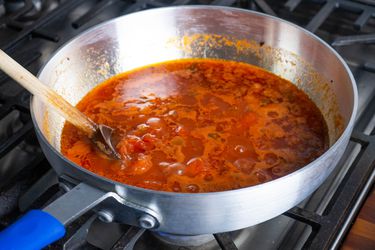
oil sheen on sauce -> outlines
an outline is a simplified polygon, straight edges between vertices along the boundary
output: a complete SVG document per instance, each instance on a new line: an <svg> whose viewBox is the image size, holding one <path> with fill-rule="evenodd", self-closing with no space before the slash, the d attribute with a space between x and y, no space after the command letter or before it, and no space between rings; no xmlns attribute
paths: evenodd
<svg viewBox="0 0 375 250"><path fill-rule="evenodd" d="M141 68L118 75L99 85L91 91L76 106L97 123L105 124L117 129L120 135L117 148L122 156L122 161L110 160L93 146L87 137L72 125L67 122L64 127L61 140L61 152L73 162L97 174L119 182L149 189L177 192L211 192L235 189L259 184L288 174L304 166L322 154L328 148L328 136L327 129L323 116L307 95L290 82L262 69L248 64L230 61L207 59L185 59L161 63Z"/></svg>

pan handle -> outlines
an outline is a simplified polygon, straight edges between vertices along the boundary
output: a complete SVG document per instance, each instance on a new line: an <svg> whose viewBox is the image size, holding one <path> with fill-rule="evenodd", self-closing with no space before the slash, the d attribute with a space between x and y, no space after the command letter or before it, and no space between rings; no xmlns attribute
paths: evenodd
<svg viewBox="0 0 375 250"><path fill-rule="evenodd" d="M42 210L31 210L13 224L8 227L0 233L0 250L6 249L19 250L36 250L47 246L65 235L65 226L104 200L114 195L112 193L103 191L95 188L84 183L81 183L59 198Z"/></svg>
<svg viewBox="0 0 375 250"><path fill-rule="evenodd" d="M65 235L65 230L64 225L50 214L41 210L31 210L22 217L17 221L8 227L0 233L0 249L12 249L16 250L21 249L40 249L61 238Z"/></svg>

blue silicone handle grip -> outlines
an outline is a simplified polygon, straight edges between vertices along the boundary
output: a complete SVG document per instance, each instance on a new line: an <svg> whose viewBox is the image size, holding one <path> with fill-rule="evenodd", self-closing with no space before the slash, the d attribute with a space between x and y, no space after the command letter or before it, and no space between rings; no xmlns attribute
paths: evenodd
<svg viewBox="0 0 375 250"><path fill-rule="evenodd" d="M0 250L38 250L42 248L63 237L65 233L65 229L63 224L51 215L41 210L31 210L22 217L17 221L8 227L4 230L0 232Z"/></svg>

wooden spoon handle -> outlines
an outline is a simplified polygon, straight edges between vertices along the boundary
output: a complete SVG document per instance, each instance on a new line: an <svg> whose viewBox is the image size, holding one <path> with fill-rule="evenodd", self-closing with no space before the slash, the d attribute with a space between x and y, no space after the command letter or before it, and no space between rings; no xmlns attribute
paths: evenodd
<svg viewBox="0 0 375 250"><path fill-rule="evenodd" d="M49 105L53 105L56 109L64 118L77 127L85 132L90 137L95 133L97 129L97 125L81 112L53 90L43 83L31 73L6 54L5 52L0 49L0 69L2 70L25 88L35 96L41 99L45 104Z"/></svg>

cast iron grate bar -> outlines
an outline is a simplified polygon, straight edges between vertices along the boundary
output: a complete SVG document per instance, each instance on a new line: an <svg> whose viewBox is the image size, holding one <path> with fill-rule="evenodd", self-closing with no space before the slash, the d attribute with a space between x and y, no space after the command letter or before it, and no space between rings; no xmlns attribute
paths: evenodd
<svg viewBox="0 0 375 250"><path fill-rule="evenodd" d="M175 5L185 5L190 3L192 1L188 0L176 0L172 3Z"/></svg>
<svg viewBox="0 0 375 250"><path fill-rule="evenodd" d="M356 126L356 131L364 131L368 129L368 125L371 124L371 120L372 120L375 114L375 98L372 98L368 104L367 107L362 114L358 119ZM357 136L357 138L360 134L360 133L356 133L359 134L359 135L354 136L355 137ZM371 83L375 83L375 82L373 82ZM375 130L374 131L375 133Z"/></svg>
<svg viewBox="0 0 375 250"><path fill-rule="evenodd" d="M332 42L332 46L345 46L354 44L365 43L363 44L375 43L375 33L373 34L360 35L348 36L342 36L335 38L336 39Z"/></svg>
<svg viewBox="0 0 375 250"><path fill-rule="evenodd" d="M10 97L7 97L0 94L0 102L1 106L0 111L0 120L4 119L5 115L6 116L14 110L17 110L21 112L28 117L30 117L29 110L29 98L30 94L26 91L21 91L18 95Z"/></svg>
<svg viewBox="0 0 375 250"><path fill-rule="evenodd" d="M294 11L294 9L303 1L301 0L289 0L283 5L290 11Z"/></svg>
<svg viewBox="0 0 375 250"><path fill-rule="evenodd" d="M134 11L135 10L139 10L151 8L166 7L170 6L174 6L190 4L191 2L191 0L176 0L172 2L168 3L162 1L148 0L137 0L135 4L132 5L134 6L130 6L130 8L126 10L126 13L129 13ZM235 0L227 0L227 1L231 2L235 2ZM221 0L223 1L221 2L226 2L226 0Z"/></svg>
<svg viewBox="0 0 375 250"><path fill-rule="evenodd" d="M145 231L145 229L133 226L131 226L126 232L126 233L121 236L121 237L115 244L111 249L114 250L133 250L135 244Z"/></svg>
<svg viewBox="0 0 375 250"><path fill-rule="evenodd" d="M170 4L157 1L149 0L137 0L135 3L130 5L123 13L124 14L132 13L136 11L138 11L149 8L156 7L164 7L172 5L178 5L187 4L191 2L191 0L177 0L171 3Z"/></svg>
<svg viewBox="0 0 375 250"><path fill-rule="evenodd" d="M214 236L222 250L238 250L238 249L234 243L234 242L231 237L230 234L225 232L226 233L220 233L214 234Z"/></svg>
<svg viewBox="0 0 375 250"><path fill-rule="evenodd" d="M358 29L362 29L366 24L371 17L375 17L375 8L372 6L357 2L350 1L346 0L326 0L324 6L320 10L311 20L306 26L306 30L307 29L312 32L316 32L317 30L324 22L334 10L339 8L356 13L361 13L357 19L354 23L353 26ZM283 5L290 11L292 11L303 1L299 0L289 0Z"/></svg>
<svg viewBox="0 0 375 250"><path fill-rule="evenodd" d="M267 1L261 0L253 0L254 3L258 6L261 11L265 13L273 16L277 16L276 14L273 10L266 2Z"/></svg>
<svg viewBox="0 0 375 250"><path fill-rule="evenodd" d="M133 4L124 11L123 14L126 14L141 10L142 9L146 8L146 4L145 2L141 2L137 1L137 2Z"/></svg>
<svg viewBox="0 0 375 250"><path fill-rule="evenodd" d="M18 95L10 97L5 97L0 95L0 101L2 105L0 111L0 120L4 119L6 116L14 110L17 110L24 113L28 118L27 120L30 120L28 100L29 100L29 93L25 91L21 91Z"/></svg>
<svg viewBox="0 0 375 250"><path fill-rule="evenodd" d="M29 120L23 127L12 136L5 141L0 144L0 158L2 157L9 152L22 141L23 141L28 133L32 132L33 128L33 125L31 120Z"/></svg>
<svg viewBox="0 0 375 250"><path fill-rule="evenodd" d="M66 241L63 246L63 250L78 249L82 249L86 242L87 235L89 232L89 230L93 222L97 217L96 213L87 220L67 241Z"/></svg>
<svg viewBox="0 0 375 250"><path fill-rule="evenodd" d="M47 23L61 14L77 6L83 2L83 0L71 0L69 1L65 1L60 4L58 8L56 8L50 12L33 23L33 24L34 25L26 26L13 38L11 42L8 43L0 46L3 50L7 50L12 47L14 46L28 35L40 28Z"/></svg>
<svg viewBox="0 0 375 250"><path fill-rule="evenodd" d="M315 16L311 21L307 24L306 29L312 32L315 32L320 26L328 17L334 9L338 7L337 5L337 1L327 1L327 2L321 10Z"/></svg>
<svg viewBox="0 0 375 250"><path fill-rule="evenodd" d="M25 192L23 194L19 199L18 204L20 211L24 212L30 209L31 205L49 189L53 186L58 184L58 179L57 174L53 171L55 170L50 169L36 182Z"/></svg>
<svg viewBox="0 0 375 250"><path fill-rule="evenodd" d="M370 5L375 6L375 1L373 0L354 0L354 1L366 4Z"/></svg>
<svg viewBox="0 0 375 250"><path fill-rule="evenodd" d="M8 114L12 112L13 108L7 105L3 105L6 106L1 108L3 109L0 109L0 120L4 119Z"/></svg>
<svg viewBox="0 0 375 250"><path fill-rule="evenodd" d="M116 2L118 0L101 0L94 6L85 14L78 19L72 23L73 28L77 29L78 28L82 26L86 23L92 19L106 8L110 6Z"/></svg>
<svg viewBox="0 0 375 250"><path fill-rule="evenodd" d="M40 37L48 40L53 42L57 42L59 41L59 37L55 34L52 34L49 32L44 31L40 29L36 29L32 31L31 30L31 34L37 37ZM11 28L21 31L25 28L25 25L17 21L11 20L13 21L8 22L7 25L10 29Z"/></svg>
<svg viewBox="0 0 375 250"><path fill-rule="evenodd" d="M169 5L166 3L161 2L156 0L138 0L136 1L140 3L145 7L143 7L144 9L148 7L148 6L157 7L164 7Z"/></svg>
<svg viewBox="0 0 375 250"><path fill-rule="evenodd" d="M144 8L147 8L147 6L154 7L162 7L175 6L180 5L189 4L193 1L189 0L176 0L170 3L169 4L159 0L160 1L150 0L137 0L144 3L142 4L145 4ZM227 0L230 2L233 0ZM225 2L225 0L222 1ZM235 2L234 0L233 2Z"/></svg>
<svg viewBox="0 0 375 250"><path fill-rule="evenodd" d="M366 24L368 20L365 20L365 17L368 16L368 18L375 17L375 9L373 4L372 6L365 4L361 3L347 0L336 0L337 6L337 8L341 8L345 10L357 13L361 13L361 15L359 16L354 24L355 28L357 25L357 28L361 28ZM360 24L363 26L358 26Z"/></svg>
<svg viewBox="0 0 375 250"><path fill-rule="evenodd" d="M368 61L370 62L366 62L363 66L364 69L370 72L371 72L375 73L375 61Z"/></svg>
<svg viewBox="0 0 375 250"><path fill-rule="evenodd" d="M45 159L44 155L40 152L35 152L36 154L31 158L33 159L28 159L27 165L26 163L25 166L14 166L15 169L11 169L14 170L6 176L8 177L0 183L0 187L2 191L0 197L5 197L3 192L7 192L7 190L14 188L15 186L22 185L22 183L28 182L28 186L32 183L37 179L39 174L44 170L42 165L43 160ZM3 213L2 209L8 205L5 201L4 204L0 204L0 209L1 213ZM23 190L16 196L19 197L28 189L23 188ZM14 203L14 207L17 207L17 199ZM13 219L8 222L13 222L15 218ZM0 221L0 225L2 224Z"/></svg>
<svg viewBox="0 0 375 250"><path fill-rule="evenodd" d="M35 37L42 38L48 40L52 42L59 42L60 38L57 34L50 33L50 31L46 31L42 29L37 29L33 31L32 34Z"/></svg>
<svg viewBox="0 0 375 250"><path fill-rule="evenodd" d="M283 214L285 215L292 218L302 222L310 225L313 227L319 227L319 225L320 225L323 217L315 213L298 207L294 207Z"/></svg>
<svg viewBox="0 0 375 250"><path fill-rule="evenodd" d="M349 227L350 221L354 216L353 209L355 207L360 208L357 203L364 201L357 198L361 196L364 197L371 187L374 180L371 174L373 173L375 165L375 136L366 135L357 131L353 131L351 140L362 145L361 153L357 157L355 162L353 163L345 177L337 189L333 197L327 207L323 215L319 215L301 208L296 207L283 214L285 215L312 226L312 232L304 245L304 249L330 249L332 245L337 243Z"/></svg>
<svg viewBox="0 0 375 250"><path fill-rule="evenodd" d="M362 28L373 15L374 17L374 12L373 12L369 10L364 10L357 20L355 21L354 26L358 29L362 29Z"/></svg>
<svg viewBox="0 0 375 250"><path fill-rule="evenodd" d="M225 6L229 6L233 5L236 1L237 0L215 0L210 4L214 5Z"/></svg>

